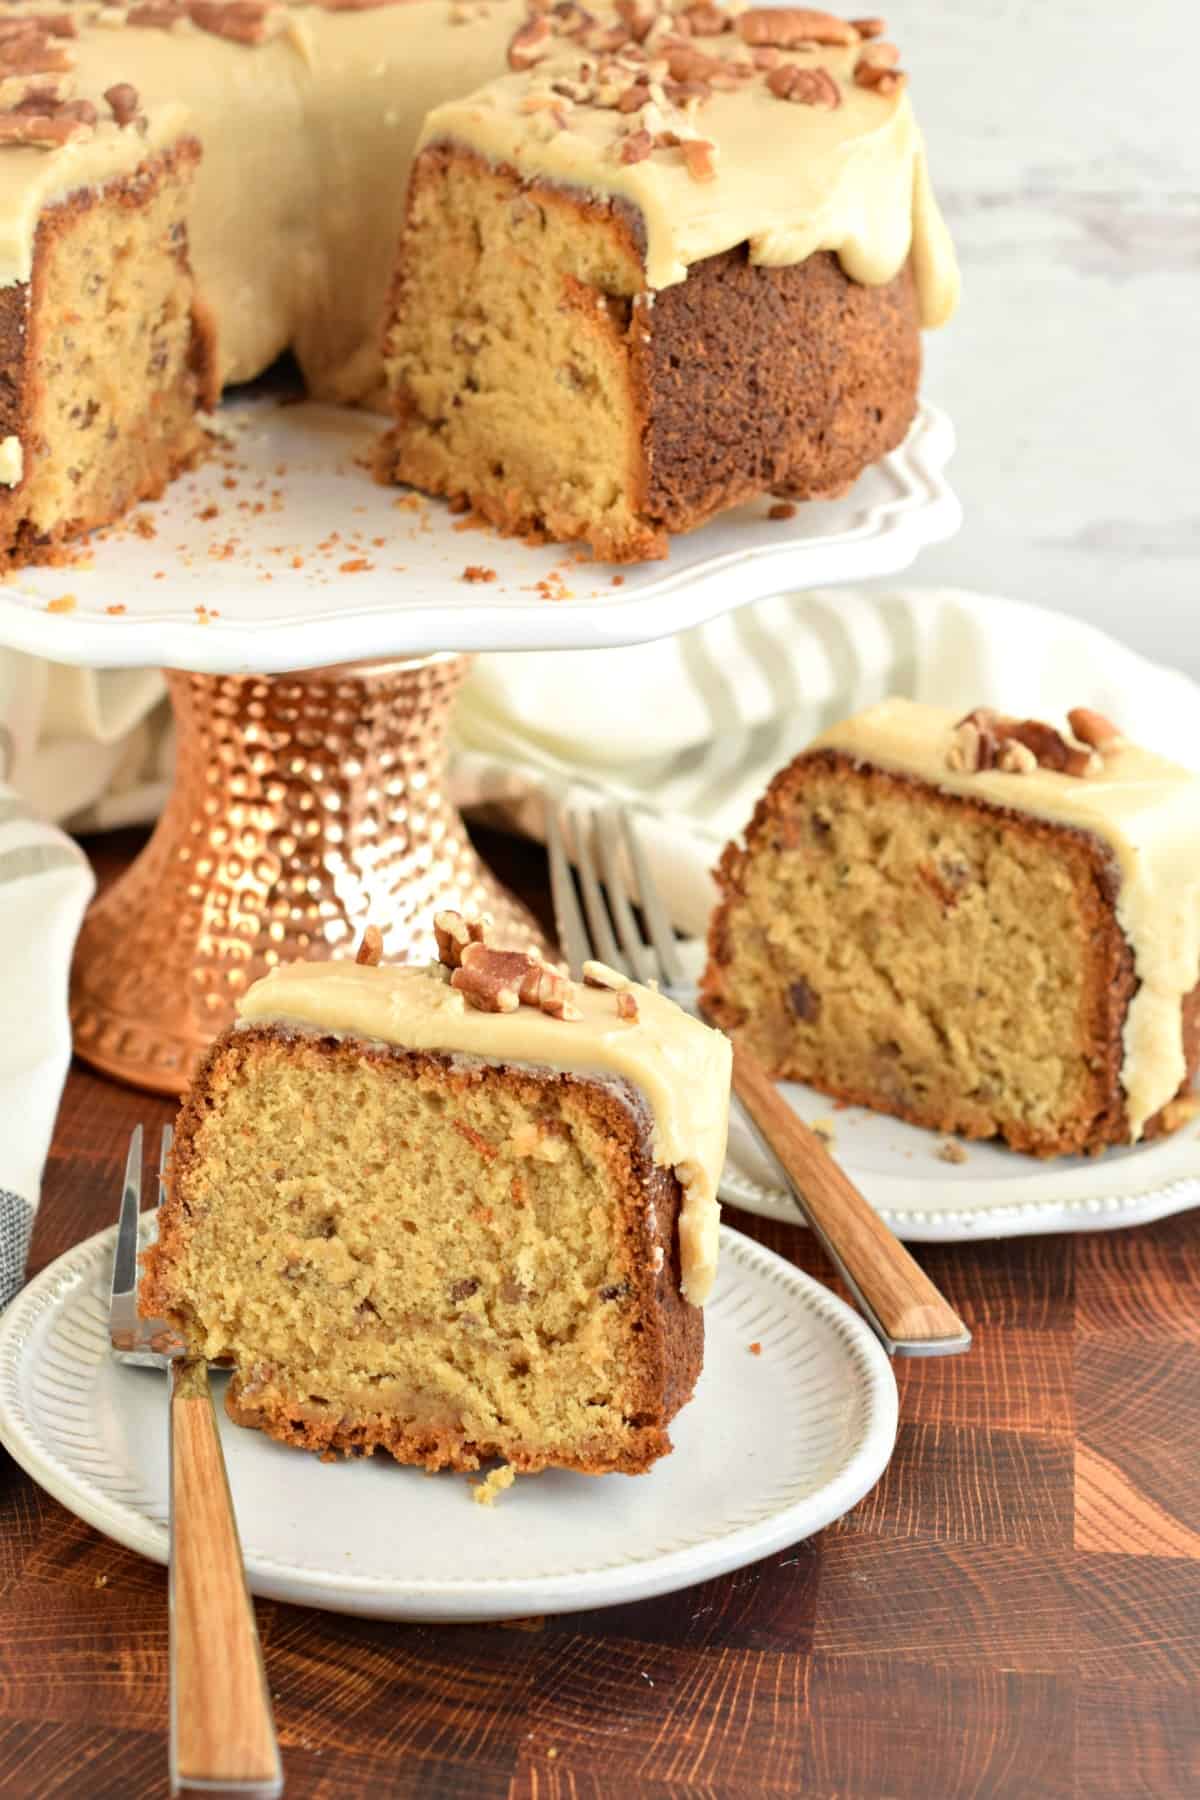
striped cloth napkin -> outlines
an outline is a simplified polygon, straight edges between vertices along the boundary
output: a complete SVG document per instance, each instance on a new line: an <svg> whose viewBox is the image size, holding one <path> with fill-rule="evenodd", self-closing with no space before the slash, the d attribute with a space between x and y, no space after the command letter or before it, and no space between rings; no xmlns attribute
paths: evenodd
<svg viewBox="0 0 1200 1800"><path fill-rule="evenodd" d="M91 869L78 847L61 831L32 817L26 801L0 782L0 985L7 1022L0 1043L0 1310L22 1285L42 1174L70 1054L70 1034L67 1016L67 982L73 944L94 885ZM6 771L12 748L11 733L0 724L0 776Z"/></svg>
<svg viewBox="0 0 1200 1800"><path fill-rule="evenodd" d="M702 935L713 895L709 872L726 840L741 830L770 775L828 723L894 692L967 709L979 704L1060 718L1071 705L1093 705L1139 740L1187 764L1199 764L1200 689L1180 674L1153 665L1079 621L1028 606L960 592L901 589L815 592L749 606L674 639L626 650L481 656L456 711L453 781L459 802L534 836L541 831L541 784L553 780L585 807L607 797L631 802L655 819L643 838L678 926ZM0 1305L21 1281L34 1207L69 1055L66 997L70 952L92 885L90 871L68 837L36 816L88 830L154 817L165 793L172 760L170 724L157 671L91 672L52 666L0 649L0 772L12 785L0 788L0 985L11 1023L0 1051Z"/></svg>

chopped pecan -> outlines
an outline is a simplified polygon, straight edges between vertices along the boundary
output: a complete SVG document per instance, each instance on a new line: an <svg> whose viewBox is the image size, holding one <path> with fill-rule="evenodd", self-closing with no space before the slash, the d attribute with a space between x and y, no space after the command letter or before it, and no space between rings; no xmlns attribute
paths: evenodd
<svg viewBox="0 0 1200 1800"><path fill-rule="evenodd" d="M355 964L365 966L378 966L382 956L382 935L378 927L368 923L364 929L362 939L355 954Z"/></svg>
<svg viewBox="0 0 1200 1800"><path fill-rule="evenodd" d="M1033 753L1041 767L1060 772L1066 772L1072 749L1067 741L1057 729L1039 720L1027 719L1009 721L1005 736L1023 744Z"/></svg>
<svg viewBox="0 0 1200 1800"><path fill-rule="evenodd" d="M616 108L619 112L627 114L640 110L649 101L649 85L645 80L640 79L623 91L616 100Z"/></svg>
<svg viewBox="0 0 1200 1800"><path fill-rule="evenodd" d="M721 70L721 61L689 46L671 48L666 54L669 76L676 82L706 81Z"/></svg>
<svg viewBox="0 0 1200 1800"><path fill-rule="evenodd" d="M767 45L786 49L807 43L829 46L851 46L859 42L859 33L853 25L826 12L804 8L783 7L779 8L750 8L735 19L735 27L743 41L753 46Z"/></svg>
<svg viewBox="0 0 1200 1800"><path fill-rule="evenodd" d="M171 29L186 16L186 8L179 4L173 4L168 0L147 0L147 3L133 7L127 15L127 23L139 27L157 29Z"/></svg>
<svg viewBox="0 0 1200 1800"><path fill-rule="evenodd" d="M1023 744L1014 739L1001 743L996 767L1003 772L1023 774L1032 772L1038 765L1036 756Z"/></svg>
<svg viewBox="0 0 1200 1800"><path fill-rule="evenodd" d="M1068 713L1068 722L1075 737L1083 744L1104 754L1120 746L1124 740L1117 727L1105 716L1090 708L1073 708Z"/></svg>
<svg viewBox="0 0 1200 1800"><path fill-rule="evenodd" d="M652 0L615 0L615 11L628 29L630 36L639 44L648 36L658 17L657 9Z"/></svg>
<svg viewBox="0 0 1200 1800"><path fill-rule="evenodd" d="M619 144L619 161L623 164L634 164L648 159L654 148L653 137L648 130L643 129L626 136Z"/></svg>
<svg viewBox="0 0 1200 1800"><path fill-rule="evenodd" d="M488 915L466 919L456 911L446 909L435 914L433 924L439 959L447 968L454 969L460 966L463 951L472 943L485 944L492 921Z"/></svg>
<svg viewBox="0 0 1200 1800"><path fill-rule="evenodd" d="M119 82L104 91L104 98L108 103L116 123L121 128L127 127L137 119L140 109L140 101L138 90L129 82Z"/></svg>
<svg viewBox="0 0 1200 1800"><path fill-rule="evenodd" d="M629 1022L637 1022L639 1017L637 999L634 993L627 989L618 992L616 996L616 1009L618 1017Z"/></svg>
<svg viewBox="0 0 1200 1800"><path fill-rule="evenodd" d="M784 60L783 51L768 45L754 48L751 59L756 70L772 70L781 66Z"/></svg>
<svg viewBox="0 0 1200 1800"><path fill-rule="evenodd" d="M709 37L721 35L732 28L732 19L722 8L701 0L701 4L690 5L677 20L677 24L686 21L692 35L696 37Z"/></svg>
<svg viewBox="0 0 1200 1800"><path fill-rule="evenodd" d="M823 67L813 67L785 64L767 73L766 84L771 92L781 99L827 110L834 110L841 106L841 94L836 82Z"/></svg>
<svg viewBox="0 0 1200 1800"><path fill-rule="evenodd" d="M189 0L188 15L197 28L230 41L251 45L262 44L267 34L268 19L274 8L263 0Z"/></svg>
<svg viewBox="0 0 1200 1800"><path fill-rule="evenodd" d="M40 33L16 36L0 43L0 72L5 75L20 74L48 74L68 71L74 67L75 59L73 52L46 34Z"/></svg>
<svg viewBox="0 0 1200 1800"><path fill-rule="evenodd" d="M967 772L978 772L995 766L998 746L995 734L987 726L974 723L969 717L955 727L946 760L949 769Z"/></svg>
<svg viewBox="0 0 1200 1800"><path fill-rule="evenodd" d="M886 96L901 89L908 80L904 72L883 62L864 58L857 63L854 70L854 78L856 85Z"/></svg>
<svg viewBox="0 0 1200 1800"><path fill-rule="evenodd" d="M708 182L716 179L715 145L704 139L685 140L679 147L689 174L695 181Z"/></svg>
<svg viewBox="0 0 1200 1800"><path fill-rule="evenodd" d="M582 970L584 985L616 991L620 991L630 986L629 978L600 961L588 960L583 963Z"/></svg>
<svg viewBox="0 0 1200 1800"><path fill-rule="evenodd" d="M462 993L468 1004L479 1010L494 1012L514 1012L520 1007L522 984L537 971L537 964L524 953L496 950L479 943L470 943L462 950L460 963L451 975L451 985Z"/></svg>
<svg viewBox="0 0 1200 1800"><path fill-rule="evenodd" d="M532 17L515 32L509 43L507 57L509 68L520 71L528 69L548 53L551 47L551 27L545 15Z"/></svg>
<svg viewBox="0 0 1200 1800"><path fill-rule="evenodd" d="M52 114L16 111L0 114L0 144L7 143L54 148L90 135L91 128L85 121L60 111Z"/></svg>
<svg viewBox="0 0 1200 1800"><path fill-rule="evenodd" d="M573 1000L571 983L567 977L542 964L535 979L530 983L522 984L521 997L524 1002L538 1006L541 1011L554 1018L566 1021L578 1021L583 1015Z"/></svg>

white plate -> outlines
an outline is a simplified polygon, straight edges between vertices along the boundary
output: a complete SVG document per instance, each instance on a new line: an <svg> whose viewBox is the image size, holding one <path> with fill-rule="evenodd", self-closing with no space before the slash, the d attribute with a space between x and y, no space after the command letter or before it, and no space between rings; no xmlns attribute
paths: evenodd
<svg viewBox="0 0 1200 1800"><path fill-rule="evenodd" d="M768 498L743 506L674 541L666 561L614 568L575 560L563 546L536 547L464 527L445 505L377 485L365 471L382 421L359 411L259 398L231 402L219 416L230 445L121 524L94 536L83 555L92 565L20 570L0 589L0 643L62 662L98 667L169 666L210 673L270 673L351 660L450 651L613 647L665 637L766 595L894 573L909 566L924 546L954 534L962 512L942 473L954 447L950 421L929 407L921 410L903 446L864 473L851 492L836 502L802 504L788 522L768 520ZM493 569L496 580L472 585L462 577L468 564Z"/></svg>
<svg viewBox="0 0 1200 1800"><path fill-rule="evenodd" d="M889 1361L860 1319L818 1283L738 1233L724 1229L717 1290L706 1311L707 1361L695 1398L671 1427L676 1451L643 1477L592 1477L553 1472L520 1481L489 1510L474 1504L466 1478L398 1467L387 1458L329 1464L234 1425L218 1410L251 1590L261 1596L385 1618L460 1621L498 1619L616 1604L686 1587L791 1545L837 1519L875 1484L891 1456L897 1424L896 1388ZM0 1442L45 1489L88 1523L142 1555L165 1562L167 1490L165 1386L161 1373L115 1365L107 1341L107 1295L115 1228L70 1250L29 1285L0 1320Z"/></svg>
<svg viewBox="0 0 1200 1800"><path fill-rule="evenodd" d="M944 1242L1117 1228L1144 1223L1200 1205L1200 1128L1193 1122L1170 1135L1094 1157L1065 1157L1043 1162L994 1144L953 1140L853 1106L838 1111L830 1098L802 1085L783 1083L779 1091L808 1123L821 1120L833 1128L833 1154L898 1236L911 1241ZM721 1184L722 1198L752 1213L797 1223L798 1211L736 1111L731 1118L729 1153ZM949 1141L960 1144L966 1158L961 1163L942 1161L937 1151Z"/></svg>

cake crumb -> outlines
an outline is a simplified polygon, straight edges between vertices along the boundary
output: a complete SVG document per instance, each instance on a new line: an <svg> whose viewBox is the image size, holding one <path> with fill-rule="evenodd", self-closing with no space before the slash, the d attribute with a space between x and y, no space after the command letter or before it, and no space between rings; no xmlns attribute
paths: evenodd
<svg viewBox="0 0 1200 1800"><path fill-rule="evenodd" d="M93 1582L93 1587L97 1589L102 1589L108 1585L108 1578L107 1574L101 1573L95 1576Z"/></svg>
<svg viewBox="0 0 1200 1800"><path fill-rule="evenodd" d="M761 1342L756 1340L749 1345L749 1350L752 1355L757 1356L761 1356L762 1352L762 1346Z"/></svg>
<svg viewBox="0 0 1200 1800"><path fill-rule="evenodd" d="M951 1164L965 1164L968 1160L968 1152L961 1144L954 1140L946 1140L938 1144L934 1153L939 1160Z"/></svg>
<svg viewBox="0 0 1200 1800"><path fill-rule="evenodd" d="M469 583L489 583L497 580L497 572L492 568L480 565L467 565L463 570L462 579Z"/></svg>
<svg viewBox="0 0 1200 1800"><path fill-rule="evenodd" d="M798 509L794 503L781 501L771 505L768 512L768 518L773 521L786 521L795 517Z"/></svg>
<svg viewBox="0 0 1200 1800"><path fill-rule="evenodd" d="M516 1472L512 1466L503 1465L493 1470L480 1482L473 1484L472 1498L476 1504L490 1507L494 1506L500 1493L512 1486L515 1480Z"/></svg>
<svg viewBox="0 0 1200 1800"><path fill-rule="evenodd" d="M1163 1128L1168 1132L1174 1131L1200 1114L1200 1097L1193 1095L1185 1095L1168 1102L1163 1109L1162 1116Z"/></svg>
<svg viewBox="0 0 1200 1800"><path fill-rule="evenodd" d="M339 572L346 574L362 572L369 572L373 566L367 558L357 557L342 562L339 566Z"/></svg>
<svg viewBox="0 0 1200 1800"><path fill-rule="evenodd" d="M817 1137L828 1147L832 1148L836 1143L836 1134L835 1121L830 1117L822 1116L810 1121L810 1128Z"/></svg>
<svg viewBox="0 0 1200 1800"><path fill-rule="evenodd" d="M77 600L75 594L66 594L48 602L46 608L47 612L55 614L64 614L72 612L77 607Z"/></svg>
<svg viewBox="0 0 1200 1800"><path fill-rule="evenodd" d="M105 611L107 615L119 615L124 614L127 610L125 604L121 603L115 603L106 606Z"/></svg>

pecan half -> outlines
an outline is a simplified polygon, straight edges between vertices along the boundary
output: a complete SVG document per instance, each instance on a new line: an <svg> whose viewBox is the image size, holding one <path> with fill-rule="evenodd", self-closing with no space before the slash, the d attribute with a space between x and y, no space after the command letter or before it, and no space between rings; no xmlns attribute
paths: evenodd
<svg viewBox="0 0 1200 1800"><path fill-rule="evenodd" d="M753 46L761 45L788 48L807 43L828 46L851 46L859 42L859 33L853 25L826 12L803 8L784 7L780 8L750 8L736 18L735 27L743 41Z"/></svg>
<svg viewBox="0 0 1200 1800"><path fill-rule="evenodd" d="M879 38L885 36L887 31L887 24L884 18L876 16L850 20L851 24L862 39L867 40Z"/></svg>
<svg viewBox="0 0 1200 1800"><path fill-rule="evenodd" d="M857 63L854 70L854 80L856 85L886 96L906 86L907 78L905 72L884 62L864 58ZM885 47L894 50L893 46Z"/></svg>
<svg viewBox="0 0 1200 1800"><path fill-rule="evenodd" d="M1073 708L1068 713L1068 722L1075 737L1083 744L1103 753L1116 749L1124 742L1123 736L1115 725L1105 716L1090 708Z"/></svg>

